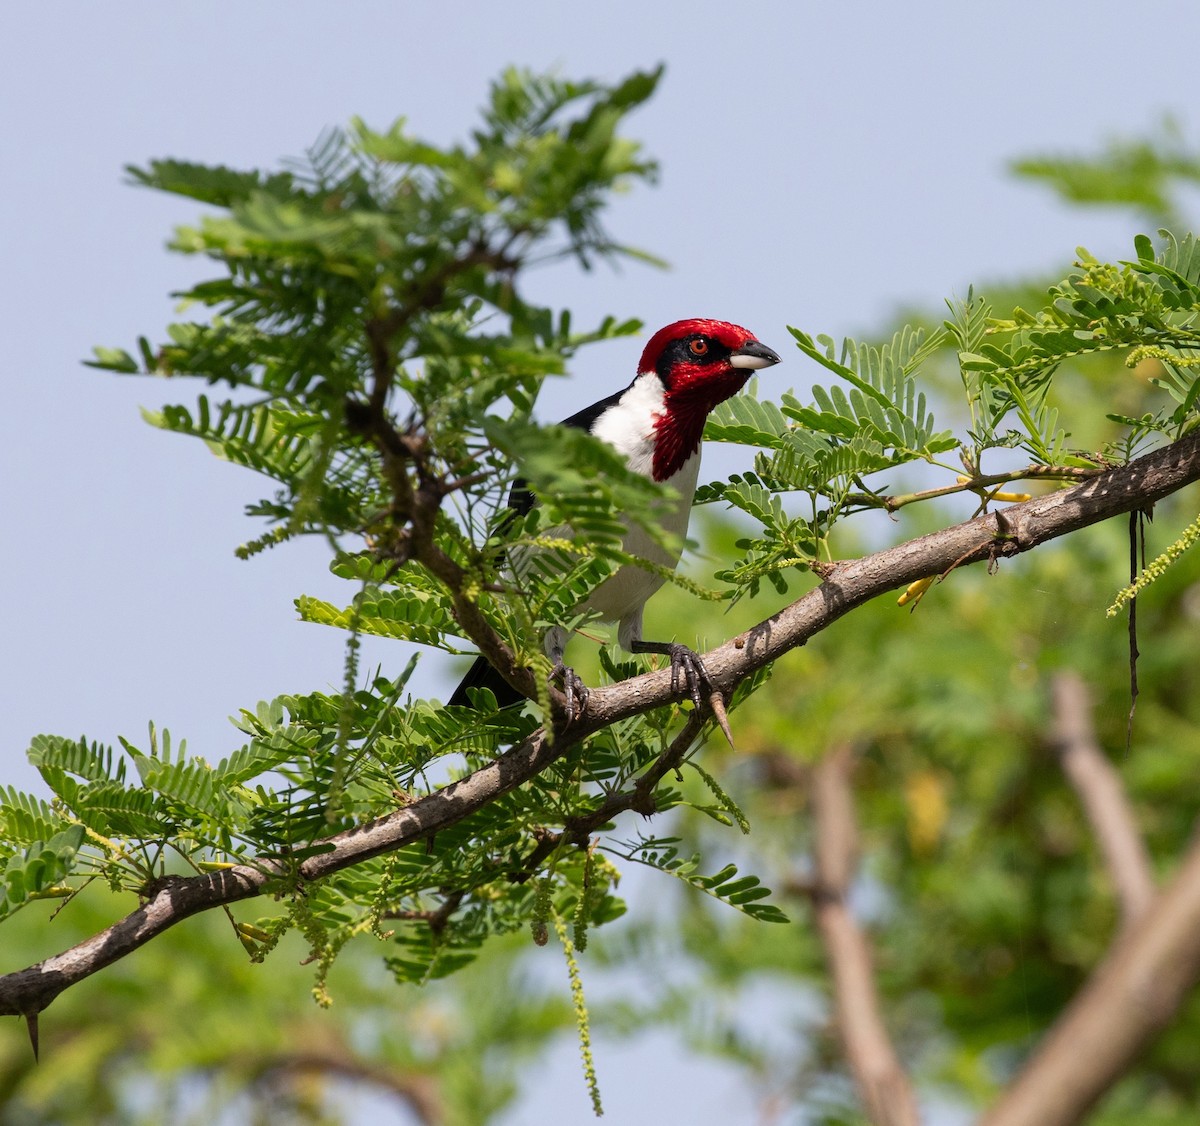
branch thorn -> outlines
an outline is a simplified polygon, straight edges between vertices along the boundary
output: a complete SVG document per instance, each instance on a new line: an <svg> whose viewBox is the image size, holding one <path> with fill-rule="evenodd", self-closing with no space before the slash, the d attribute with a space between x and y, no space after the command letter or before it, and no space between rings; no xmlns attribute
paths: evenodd
<svg viewBox="0 0 1200 1126"><path fill-rule="evenodd" d="M709 698L709 707L731 750L736 750L729 723L723 695L720 689L714 689Z"/></svg>

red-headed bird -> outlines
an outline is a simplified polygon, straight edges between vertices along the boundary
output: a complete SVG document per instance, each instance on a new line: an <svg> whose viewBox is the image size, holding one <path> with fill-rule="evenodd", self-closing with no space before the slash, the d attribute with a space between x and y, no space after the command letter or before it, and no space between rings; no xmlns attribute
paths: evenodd
<svg viewBox="0 0 1200 1126"><path fill-rule="evenodd" d="M651 337L643 352L635 378L627 387L565 419L563 425L584 429L622 454L631 470L673 487L679 498L662 516L669 541L681 545L686 531L699 470L703 429L710 410L739 391L754 371L780 363L780 356L739 325L708 319L686 319L666 326ZM641 638L644 603L665 583L661 575L629 563L620 567L587 597L578 609L593 612L603 621L617 621L619 645L634 653L658 653L670 657L674 687L682 674L697 705L708 678L697 653L676 642L652 642ZM563 654L570 635L563 627L552 627L545 638L545 650L564 681L569 719L586 706L588 691L572 670L563 664ZM480 656L450 698L450 704L469 704L467 688L490 687L502 707L524 699ZM634 524L624 539L625 552L672 569L678 564L679 550L667 551ZM528 512L534 498L517 483L508 505L519 512Z"/></svg>

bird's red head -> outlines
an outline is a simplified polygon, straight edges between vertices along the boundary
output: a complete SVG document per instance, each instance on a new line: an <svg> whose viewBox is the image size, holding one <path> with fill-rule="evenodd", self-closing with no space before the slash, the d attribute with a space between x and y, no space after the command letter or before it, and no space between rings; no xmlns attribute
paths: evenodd
<svg viewBox="0 0 1200 1126"><path fill-rule="evenodd" d="M656 373L663 386L665 411L656 424L657 438L654 471L655 479L663 480L672 475L698 449L707 415L716 405L740 391L754 371L780 362L780 356L757 340L748 330L732 323L700 318L680 320L660 330L649 339L638 367L639 374Z"/></svg>
<svg viewBox="0 0 1200 1126"><path fill-rule="evenodd" d="M662 376L663 360L668 361L668 367L676 360L693 362L706 360L710 363L719 358L727 358L734 350L756 341L752 333L740 326L727 322L701 318L692 318L675 322L662 328L652 336L645 346L638 369L639 373L658 371ZM699 351L688 346L699 342Z"/></svg>

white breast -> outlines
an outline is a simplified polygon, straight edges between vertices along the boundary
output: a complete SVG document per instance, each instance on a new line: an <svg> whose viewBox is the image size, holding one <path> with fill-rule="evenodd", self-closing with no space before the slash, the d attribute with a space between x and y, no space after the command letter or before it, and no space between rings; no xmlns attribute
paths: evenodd
<svg viewBox="0 0 1200 1126"><path fill-rule="evenodd" d="M614 405L610 407L593 423L593 433L623 455L630 469L646 477L652 476L656 421L665 408L662 383L654 373L642 373ZM619 640L625 648L641 636L641 614L644 603L666 582L662 576L630 564L620 568L589 596L581 608L596 613L603 621L620 621ZM660 515L661 524L675 547L666 550L638 526L631 526L623 542L625 551L673 570L677 564L688 523L700 465L700 451L695 452L667 482L679 495ZM552 628L546 638L546 651L558 659L567 639L564 629ZM527 553L512 553L508 563L518 578L530 561ZM564 534L567 529L560 529L550 534Z"/></svg>
<svg viewBox="0 0 1200 1126"><path fill-rule="evenodd" d="M646 477L651 477L655 434L654 425L665 409L663 386L658 376L652 373L640 374L618 401L601 415L593 425L593 434L610 445L625 457L630 469Z"/></svg>
<svg viewBox="0 0 1200 1126"><path fill-rule="evenodd" d="M651 476L655 443L655 423L665 409L663 388L659 377L652 373L640 374L625 394L596 421L592 432L624 455L630 468L647 477ZM700 454L697 450L667 482L680 495L661 516L663 528L676 543L673 550L665 550L639 527L631 527L624 541L625 551L672 569L676 566L689 520L692 500L698 478ZM645 601L662 586L665 580L660 576L635 566L626 566L619 569L588 598L584 608L596 611L606 621L622 620L636 614L637 621L621 631L622 644L640 635L640 610Z"/></svg>

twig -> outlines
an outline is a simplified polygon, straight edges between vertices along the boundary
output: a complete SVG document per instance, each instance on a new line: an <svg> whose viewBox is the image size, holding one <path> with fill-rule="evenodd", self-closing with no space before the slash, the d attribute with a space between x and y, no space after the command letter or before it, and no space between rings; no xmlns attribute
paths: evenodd
<svg viewBox="0 0 1200 1126"><path fill-rule="evenodd" d="M877 1126L917 1126L919 1115L913 1088L897 1056L883 1020L868 941L850 911L846 901L857 863L858 835L849 776L853 757L849 747L840 747L827 754L813 771L811 797L814 819L816 874L811 900L832 977L837 1030L868 1117Z"/></svg>
<svg viewBox="0 0 1200 1126"><path fill-rule="evenodd" d="M373 378L370 400L371 412L379 419L384 418L387 402L395 374L396 364L391 352L393 339L423 311L435 309L444 302L450 284L456 277L480 266L485 266L499 273L511 274L521 263L508 254L517 239L514 231L500 248L492 248L483 242L475 241L459 256L445 262L422 282L403 302L392 307L382 314L368 318L363 325L372 362Z"/></svg>
<svg viewBox="0 0 1200 1126"><path fill-rule="evenodd" d="M1127 715L1125 748L1128 755L1132 747L1133 725L1139 691L1137 672L1139 656L1137 626L1137 599L1136 594L1128 600L1128 628L1130 704ZM1136 510L1129 513L1130 564L1130 585L1136 585L1139 573L1146 570L1145 547L1145 532L1146 510ZM1139 544L1141 549L1139 566Z"/></svg>
<svg viewBox="0 0 1200 1126"><path fill-rule="evenodd" d="M368 439L380 455L384 476L393 495L390 514L396 533L395 556L402 561L414 559L437 577L450 592L455 616L467 635L512 687L530 697L537 691L532 672L518 665L514 654L463 590L471 585L466 571L435 544L436 517L447 494L475 479L476 474L449 483L431 470L427 437L413 425L401 432L389 417L388 402L398 368L393 351L394 340L423 311L438 307L455 278L481 266L501 274L511 274L521 263L510 253L524 232L518 227L497 248L478 238L469 243L458 256L444 263L401 302L364 320L363 327L373 371L367 402L351 397L346 404L348 428ZM560 711L564 700L552 692L552 696Z"/></svg>
<svg viewBox="0 0 1200 1126"><path fill-rule="evenodd" d="M678 768L703 727L704 715L698 709L691 712L686 723L652 765L644 771L632 788L609 795L602 804L590 813L565 819L562 832L545 834L521 865L520 871L512 877L513 882L523 883L536 874L542 863L564 840L586 841L588 834L601 827L626 810L633 810L650 817L655 811L653 795L658 784L667 773Z"/></svg>
<svg viewBox="0 0 1200 1126"><path fill-rule="evenodd" d="M409 910L397 909L381 911L379 918L409 921L426 921L434 934L440 934L445 928L450 918L461 904L467 893L463 889L448 893L442 904L435 910Z"/></svg>
<svg viewBox="0 0 1200 1126"><path fill-rule="evenodd" d="M768 619L702 656L711 681L727 694L750 675L800 645L862 603L951 565L1016 554L1083 527L1150 504L1200 478L1200 432L1081 484L1004 510L1003 529L994 513L838 566L820 586ZM431 837L466 818L532 778L593 733L615 722L685 698L688 688L681 683L672 691L670 669L663 669L592 691L583 719L551 738L543 727L486 766L386 816L329 838L330 851L309 857L300 866L300 879L314 881L357 863ZM181 920L204 910L256 896L286 873L282 863L266 859L254 866L246 865L211 874L163 881L140 907L105 930L65 952L30 967L0 976L0 1015L39 1013L63 990L125 956ZM1197 858L1198 917L1190 937L1200 958L1200 862ZM962 554L974 545L978 548L968 560Z"/></svg>
<svg viewBox="0 0 1200 1126"><path fill-rule="evenodd" d="M1080 677L1072 672L1059 672L1052 681L1055 744L1063 770L1078 795L1101 851L1120 906L1123 929L1128 928L1147 911L1156 893L1150 860L1140 835L1120 777L1097 743L1092 724L1087 689Z"/></svg>
<svg viewBox="0 0 1200 1126"><path fill-rule="evenodd" d="M865 508L880 508L892 513L910 504L1024 480L1076 481L1085 480L1105 472L1104 468L1031 465L1019 470L993 474L976 475L954 484L907 494L879 494L868 492L848 494L842 503Z"/></svg>

